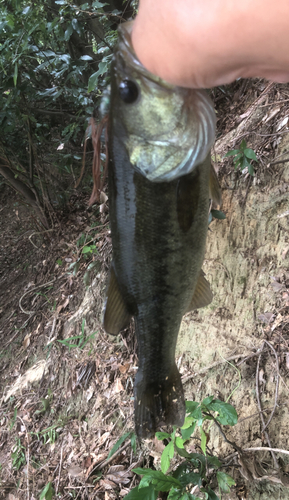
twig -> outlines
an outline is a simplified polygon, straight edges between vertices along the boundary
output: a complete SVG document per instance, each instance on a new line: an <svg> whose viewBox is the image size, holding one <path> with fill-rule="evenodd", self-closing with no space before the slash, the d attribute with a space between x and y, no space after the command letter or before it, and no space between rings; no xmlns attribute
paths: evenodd
<svg viewBox="0 0 289 500"><path fill-rule="evenodd" d="M229 440L224 433L221 426L214 416L210 413L208 413L204 412L204 414L209 416L212 417L212 418L214 422L217 426L221 434L226 442L232 446L235 450L237 452L240 454L242 454L242 449L235 443Z"/></svg>
<svg viewBox="0 0 289 500"><path fill-rule="evenodd" d="M63 456L63 446L62 444L61 451L61 455L59 468L59 472L57 484L56 489L55 495L57 496L59 485L61 472Z"/></svg>
<svg viewBox="0 0 289 500"><path fill-rule="evenodd" d="M32 240L31 241L32 236L45 233L50 232L55 230L53 229L50 229L46 230L37 232L33 232L28 238L29 240L36 249L38 249L41 247L38 247L34 244Z"/></svg>
<svg viewBox="0 0 289 500"><path fill-rule="evenodd" d="M265 426L263 427L262 431L263 433L270 423L272 419L277 406L278 395L279 387L279 365L278 356L275 349L274 348L269 342L265 340L264 342L273 350L276 360L277 379L276 380L275 395L274 406L270 416Z"/></svg>
<svg viewBox="0 0 289 500"><path fill-rule="evenodd" d="M248 357L248 354L238 354L240 355L236 355L229 357L229 358L218 361L208 366L193 374L186 377L182 378L182 382L183 384L195 377L217 366L226 362L232 361L240 358L244 358ZM258 354L253 354L252 357L257 355Z"/></svg>
<svg viewBox="0 0 289 500"><path fill-rule="evenodd" d="M24 310L21 304L22 301L25 296L30 293L36 290L37 289L45 287L53 283L56 279L55 277L54 279L49 282L46 283L33 288L24 293L21 297L19 301L19 306L22 312L27 315L30 315L35 313L35 311L29 311L29 312Z"/></svg>
<svg viewBox="0 0 289 500"><path fill-rule="evenodd" d="M127 443L126 443L113 454L110 458L99 465L94 469L94 471L99 470L101 470L113 461L117 455L118 455L124 450L131 444L129 440Z"/></svg>
<svg viewBox="0 0 289 500"><path fill-rule="evenodd" d="M26 458L27 466L27 500L30 500L29 483L29 462L30 458L29 447L29 441L27 429L25 424L21 417L18 414L17 416L21 422L25 429L27 444Z"/></svg>
<svg viewBox="0 0 289 500"><path fill-rule="evenodd" d="M243 419L238 420L238 421L237 425L238 424L245 421L246 420L254 417L255 416L259 415L260 412L258 410L258 412L251 415L247 417L241 418ZM261 411L264 413L269 412L273 407L269 407L271 408L266 408ZM289 404L287 403L282 403L278 405L278 407L283 406Z"/></svg>
<svg viewBox="0 0 289 500"><path fill-rule="evenodd" d="M265 427L265 422L262 410L260 398L259 385L259 371L260 363L262 352L264 348L265 342L263 342L260 354L259 353L258 359L256 373L256 393L257 403L261 421L262 421L263 427L264 429ZM270 441L269 436L266 430L265 429L264 433L267 443L271 449L271 445ZM277 469L279 468L276 458L276 457L273 451L271 451L272 459L273 457L274 464Z"/></svg>
<svg viewBox="0 0 289 500"><path fill-rule="evenodd" d="M282 164L285 163L289 161L289 157L288 159L281 160L270 163L270 167L272 165Z"/></svg>
<svg viewBox="0 0 289 500"><path fill-rule="evenodd" d="M243 451L269 451L272 453L282 453L288 455L289 455L289 451L283 450L284 449L279 449L268 447L253 447L251 448L244 448Z"/></svg>

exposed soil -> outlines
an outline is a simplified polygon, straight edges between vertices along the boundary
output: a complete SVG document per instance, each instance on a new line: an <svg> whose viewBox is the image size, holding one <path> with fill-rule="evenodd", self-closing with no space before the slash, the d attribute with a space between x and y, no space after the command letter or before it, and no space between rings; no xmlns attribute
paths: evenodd
<svg viewBox="0 0 289 500"><path fill-rule="evenodd" d="M137 363L133 326L114 338L105 334L101 326L102 303L111 252L107 211L99 214L99 208L87 209L87 199L76 193L62 212L56 213L52 231L43 232L29 211L9 188L2 188L0 202L0 373L2 404L0 410L1 435L0 442L1 483L0 498L36 499L49 482L56 498L109 499L123 498L136 483L137 478L130 469L147 464L159 468L163 444L150 439L134 450L130 440L133 435L133 380ZM218 136L214 153L223 195L224 220L214 220L210 225L204 269L215 295L211 305L185 316L179 337L177 359L183 379L187 399L200 401L209 394L234 405L240 418L236 427L224 427L225 437L244 450L261 446L289 451L288 391L289 387L289 249L288 224L289 156L288 121L289 86L255 81L240 81L233 85L213 90L218 114ZM281 452L247 451L241 457L215 426L211 426L209 447L219 457L226 460L226 472L235 478L236 485L224 499L289 499L289 456ZM230 158L222 159L228 150L238 148L243 138L258 156L254 179L247 173L235 172ZM110 462L106 459L121 435L125 438ZM265 430L260 414L261 409L265 424L271 419Z"/></svg>

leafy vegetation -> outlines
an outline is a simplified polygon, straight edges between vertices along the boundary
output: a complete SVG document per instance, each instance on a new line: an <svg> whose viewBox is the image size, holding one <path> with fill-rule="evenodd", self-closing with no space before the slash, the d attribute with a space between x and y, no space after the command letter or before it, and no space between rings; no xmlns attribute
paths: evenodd
<svg viewBox="0 0 289 500"><path fill-rule="evenodd" d="M100 97L107 83L107 73L116 36L116 24L121 16L121 11L114 7L123 4L115 0L104 3L97 1L83 2L63 0L51 0L31 3L27 0L10 0L1 4L0 19L0 126L1 130L0 151L0 178L20 192L26 202L38 212L39 218L45 226L49 225L48 215L52 215L54 207L65 201L74 188L81 169L82 145L85 140L85 132L88 120L92 115ZM86 184L88 190L92 189L88 180ZM88 159L92 158L88 150Z"/></svg>
<svg viewBox="0 0 289 500"><path fill-rule="evenodd" d="M11 455L12 461L12 467L17 470L19 470L22 466L26 464L25 449L25 448L22 444L20 438L16 438L16 442L13 448L12 449Z"/></svg>
<svg viewBox="0 0 289 500"><path fill-rule="evenodd" d="M190 492L196 486L203 495L203 499L218 500L219 498L214 492L212 488L214 480L217 484L220 492L229 492L231 486L235 484L233 478L220 469L222 465L219 459L208 452L207 447L209 435L202 426L206 420L215 421L220 424L234 426L237 422L237 414L233 406L211 396L206 398L200 403L190 401L186 402L187 415L183 426L180 430L174 425L172 433L162 432L156 432L156 439L169 441L162 452L161 461L161 471L148 468L137 468L132 471L142 476L139 486L134 488L126 495L125 500L144 499L156 500L159 492L169 492L168 499L175 500L201 500ZM186 451L185 444L195 432L196 428L199 428L202 453L190 453ZM167 474L175 454L185 459L173 472ZM215 471L209 477L208 469Z"/></svg>
<svg viewBox="0 0 289 500"><path fill-rule="evenodd" d="M238 149L228 151L225 157L233 156L234 166L236 170L240 168L242 172L247 167L250 175L254 176L254 169L252 161L258 162L256 155L253 149L247 147L247 143L243 139Z"/></svg>

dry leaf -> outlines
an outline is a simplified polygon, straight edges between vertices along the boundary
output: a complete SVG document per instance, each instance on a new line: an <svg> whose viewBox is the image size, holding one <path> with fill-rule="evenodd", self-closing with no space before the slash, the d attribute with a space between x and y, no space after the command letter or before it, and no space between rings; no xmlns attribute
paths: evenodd
<svg viewBox="0 0 289 500"><path fill-rule="evenodd" d="M58 314L62 311L61 310L65 309L69 303L69 297L67 297L65 301L57 307L57 310L56 310Z"/></svg>
<svg viewBox="0 0 289 500"><path fill-rule="evenodd" d="M106 203L107 199L108 201L108 196L102 191L100 192L100 196L99 200L101 204Z"/></svg>
<svg viewBox="0 0 289 500"><path fill-rule="evenodd" d="M22 345L25 350L30 344L30 341L31 333L29 335L28 333L25 337Z"/></svg>
<svg viewBox="0 0 289 500"><path fill-rule="evenodd" d="M120 363L118 367L120 372L123 374L127 372L130 366L130 363L126 363L123 365L121 364Z"/></svg>
<svg viewBox="0 0 289 500"><path fill-rule="evenodd" d="M267 383L266 382L265 378L264 377L264 370L261 368L259 372L259 382L263 384Z"/></svg>
<svg viewBox="0 0 289 500"><path fill-rule="evenodd" d="M101 479L99 483L101 483L99 484L105 488L105 490L113 490L111 489L115 488L115 483L106 479Z"/></svg>
<svg viewBox="0 0 289 500"><path fill-rule="evenodd" d="M34 366L27 370L25 374L19 376L15 383L9 391L5 397L4 401L7 402L12 395L16 395L28 387L28 385L39 381L44 376L48 369L50 361L44 360L39 360Z"/></svg>
<svg viewBox="0 0 289 500"><path fill-rule="evenodd" d="M73 477L80 477L78 476L83 475L83 469L77 465L72 465L68 470L68 474Z"/></svg>
<svg viewBox="0 0 289 500"><path fill-rule="evenodd" d="M276 281L275 280L272 284L271 282L271 287L273 288L274 292L278 292L283 289L284 289L284 285Z"/></svg>
<svg viewBox="0 0 289 500"><path fill-rule="evenodd" d="M107 479L116 483L117 484L128 484L130 481L130 479L133 475L131 471L129 470L123 470L126 468L122 465L116 465L111 467L110 467L106 476Z"/></svg>
<svg viewBox="0 0 289 500"><path fill-rule="evenodd" d="M118 393L124 390L123 386L120 379L117 379L115 383L114 390L115 393Z"/></svg>
<svg viewBox="0 0 289 500"><path fill-rule="evenodd" d="M258 319L264 323L270 324L268 323L270 323L274 320L275 316L273 312L266 312L268 313L263 313L258 316Z"/></svg>
<svg viewBox="0 0 289 500"><path fill-rule="evenodd" d="M102 435L99 440L99 446L102 446L107 440L110 435L110 432L106 432L103 434Z"/></svg>

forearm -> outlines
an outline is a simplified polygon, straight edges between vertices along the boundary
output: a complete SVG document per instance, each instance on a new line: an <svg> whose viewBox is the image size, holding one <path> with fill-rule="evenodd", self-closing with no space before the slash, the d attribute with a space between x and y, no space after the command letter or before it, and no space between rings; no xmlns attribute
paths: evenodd
<svg viewBox="0 0 289 500"><path fill-rule="evenodd" d="M139 12L134 23L133 38L133 45L140 60L150 71L175 84L191 87L208 87L230 82L239 77L264 77L278 81L289 81L289 0L201 0L140 0Z"/></svg>

